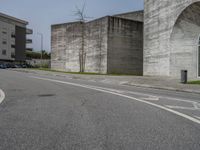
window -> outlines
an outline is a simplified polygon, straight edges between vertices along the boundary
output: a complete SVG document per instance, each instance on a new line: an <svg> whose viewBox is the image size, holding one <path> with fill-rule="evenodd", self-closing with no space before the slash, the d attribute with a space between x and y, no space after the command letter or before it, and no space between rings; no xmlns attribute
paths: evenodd
<svg viewBox="0 0 200 150"><path fill-rule="evenodd" d="M7 42L8 41L4 40L3 39L2 44L7 44Z"/></svg>
<svg viewBox="0 0 200 150"><path fill-rule="evenodd" d="M6 55L6 50L2 50L2 55Z"/></svg>
<svg viewBox="0 0 200 150"><path fill-rule="evenodd" d="M7 34L7 28L5 27L3 27L2 32L3 34Z"/></svg>
<svg viewBox="0 0 200 150"><path fill-rule="evenodd" d="M11 35L12 38L15 38L16 36L14 32L12 32Z"/></svg>
<svg viewBox="0 0 200 150"><path fill-rule="evenodd" d="M15 58L15 52L12 52L11 54L11 58Z"/></svg>
<svg viewBox="0 0 200 150"><path fill-rule="evenodd" d="M2 31L3 34L7 34L7 32L6 31Z"/></svg>

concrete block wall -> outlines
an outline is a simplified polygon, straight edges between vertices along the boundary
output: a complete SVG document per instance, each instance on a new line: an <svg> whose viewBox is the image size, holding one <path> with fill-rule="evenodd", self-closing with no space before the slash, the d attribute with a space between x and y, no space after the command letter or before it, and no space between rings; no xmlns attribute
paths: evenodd
<svg viewBox="0 0 200 150"><path fill-rule="evenodd" d="M80 72L80 59L81 55L80 53L82 50L82 31L83 23L81 22L75 22L77 23L68 24L66 27L66 36L65 43L66 41L65 50L65 55L66 59L65 64L65 71L70 72Z"/></svg>
<svg viewBox="0 0 200 150"><path fill-rule="evenodd" d="M64 25L55 25L51 26L51 68L55 70L65 70L66 54L65 49L66 39L65 41L66 37L66 24L62 24Z"/></svg>
<svg viewBox="0 0 200 150"><path fill-rule="evenodd" d="M144 20L144 11L143 10L131 12L120 14L114 15L114 17L117 17L131 20L143 22Z"/></svg>
<svg viewBox="0 0 200 150"><path fill-rule="evenodd" d="M84 48L86 52L86 59L85 68L85 72L91 72L105 74L107 73L107 53L108 29L108 17L102 17L104 18L97 19L90 22L87 22L85 25L86 29L85 46Z"/></svg>
<svg viewBox="0 0 200 150"><path fill-rule="evenodd" d="M78 72L80 71L79 56L79 52L81 48L81 44L82 40L81 35L81 22L75 22L71 23L61 24L57 25L53 25L52 28L51 35L52 33L51 40L51 68L57 70L73 72Z"/></svg>
<svg viewBox="0 0 200 150"><path fill-rule="evenodd" d="M174 41L172 34L174 32L174 28L181 13L189 6L195 3L200 1L198 0L145 0L144 21L144 75L170 76L179 78L179 72L181 68L186 69L190 69L189 67L193 65L188 61L181 61L183 64L177 67L173 66L175 59L179 59L178 56L182 55L184 60L186 59L190 59L194 58L185 56L189 53L182 51L176 58L173 54L174 48L178 46L171 45ZM190 70L189 74L189 78L197 78L197 70ZM188 47L194 47L194 43ZM178 70L175 74L174 70ZM188 67L184 67L188 64L189 63ZM192 51L196 53L195 49ZM195 55L193 53L189 55ZM191 17L195 15L193 14ZM178 45L178 39L177 42Z"/></svg>
<svg viewBox="0 0 200 150"><path fill-rule="evenodd" d="M143 23L141 22L134 21L121 18L113 17L109 17L109 21L108 42L108 73L113 74L127 74L142 75L143 73Z"/></svg>
<svg viewBox="0 0 200 150"><path fill-rule="evenodd" d="M104 74L108 73L127 74L131 74L142 75L143 66L142 62L143 36L143 23L138 21L116 17L111 17L107 16L107 17L100 18L83 24L81 22L69 23L57 25L52 25L52 41L51 39L52 52L51 65L52 69L65 71L70 72L80 72L80 59L79 55L82 48L82 42L84 46L85 66L85 72L100 73ZM83 32L83 26L84 28L84 35Z"/></svg>
<svg viewBox="0 0 200 150"><path fill-rule="evenodd" d="M51 68L56 70L60 70L70 72L80 72L80 53L82 50L82 42L84 45L85 61L84 66L85 64L85 72L100 73L107 73L107 29L108 21L107 17L106 17L99 19L83 24L80 22L69 23L58 25L56 25L52 26L52 51ZM84 29L82 28L83 26L84 24Z"/></svg>

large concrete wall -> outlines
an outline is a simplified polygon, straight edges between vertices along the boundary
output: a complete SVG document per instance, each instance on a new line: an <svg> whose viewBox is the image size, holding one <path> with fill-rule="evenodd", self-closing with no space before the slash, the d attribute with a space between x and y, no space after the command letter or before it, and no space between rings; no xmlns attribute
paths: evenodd
<svg viewBox="0 0 200 150"><path fill-rule="evenodd" d="M117 17L131 20L143 22L144 18L144 11L143 10L131 12L120 14L114 15L114 17Z"/></svg>
<svg viewBox="0 0 200 150"><path fill-rule="evenodd" d="M114 17L110 17L109 19L108 46L108 73L121 74L127 74L142 75L143 71L143 23L141 22L134 21L121 18Z"/></svg>
<svg viewBox="0 0 200 150"><path fill-rule="evenodd" d="M76 23L70 24L69 23L66 27L66 39L64 39L66 43L65 48L66 62L65 63L65 71L70 72L80 72L80 53L82 49L82 27L83 23L79 22Z"/></svg>
<svg viewBox="0 0 200 150"><path fill-rule="evenodd" d="M132 74L141 75L143 66L142 63L143 35L143 23L141 22L115 17L111 17L107 16L107 17L100 18L83 24L79 22L56 25L52 25L52 34L51 43L52 49L51 64L51 68L57 70L61 70L71 72L80 72L80 59L82 55L84 59L83 63L84 65L84 72L99 73L104 74L109 73Z"/></svg>
<svg viewBox="0 0 200 150"><path fill-rule="evenodd" d="M190 5L196 2L199 2L199 0L164 0L166 1L160 0L145 0L144 25L144 74L147 75L169 76L178 77L179 72L181 68L190 70L189 74L189 78L193 78L197 75L196 71L190 69L191 65L193 65L188 61L182 61L182 65L178 67L173 68L173 61L177 58L171 58L172 46L171 44L174 38L172 35L174 28L174 26L182 12ZM188 53L183 50L178 54L184 56L182 58L192 59L192 57L188 57L183 55L188 55ZM194 42L193 44L190 46L194 46ZM188 67L182 67L186 65ZM176 73L173 71L176 70ZM172 57L174 57L173 53ZM189 65L186 64L190 63ZM193 17L193 15L190 16ZM187 34L189 33L184 33Z"/></svg>
<svg viewBox="0 0 200 150"><path fill-rule="evenodd" d="M80 22L77 22L73 23L69 23L65 24L53 25L51 31L51 68L57 70L67 71L72 72L78 72L80 71L79 56L79 52L81 48L81 24Z"/></svg>
<svg viewBox="0 0 200 150"><path fill-rule="evenodd" d="M108 17L103 17L105 18L102 18L86 23L85 28L86 26L85 41L85 45L84 50L86 51L86 55L85 72L90 72L106 74L107 72L107 50L108 32Z"/></svg>
<svg viewBox="0 0 200 150"><path fill-rule="evenodd" d="M80 59L83 52L84 58L83 64L86 72L99 73L107 73L107 33L108 19L109 18L105 17L83 24L79 22L56 25L52 26L52 49L51 68L57 70L61 70L69 72L80 72ZM82 44L84 45L84 49L82 49Z"/></svg>
<svg viewBox="0 0 200 150"><path fill-rule="evenodd" d="M66 40L65 42L66 36L66 25L55 25L51 26L51 68L55 70L65 70L65 63L66 59L65 46Z"/></svg>

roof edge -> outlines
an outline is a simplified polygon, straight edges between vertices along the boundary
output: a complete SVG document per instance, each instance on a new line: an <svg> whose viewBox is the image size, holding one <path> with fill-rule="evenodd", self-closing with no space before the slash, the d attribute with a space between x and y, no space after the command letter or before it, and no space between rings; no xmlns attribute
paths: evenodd
<svg viewBox="0 0 200 150"><path fill-rule="evenodd" d="M144 10L136 10L138 11L133 11L122 13L116 14L112 16L115 16L124 15L134 13L144 12Z"/></svg>
<svg viewBox="0 0 200 150"><path fill-rule="evenodd" d="M53 27L55 26L66 25L72 24L83 23L80 21L75 21L74 22L70 22L62 23L54 24L50 25Z"/></svg>
<svg viewBox="0 0 200 150"><path fill-rule="evenodd" d="M10 16L6 14L0 12L0 17L6 18L14 21L17 22L27 25L28 25L28 22L24 20L16 18L17 17Z"/></svg>

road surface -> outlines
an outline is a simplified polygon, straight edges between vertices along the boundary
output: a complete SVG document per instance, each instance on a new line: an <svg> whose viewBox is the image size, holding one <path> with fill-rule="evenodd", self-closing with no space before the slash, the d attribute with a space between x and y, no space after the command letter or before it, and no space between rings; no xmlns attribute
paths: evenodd
<svg viewBox="0 0 200 150"><path fill-rule="evenodd" d="M119 86L75 79L66 78L57 76L40 75L28 73L17 72L9 70L0 70L0 104L0 150L200 150L200 95L187 93L131 87L127 86Z"/></svg>

